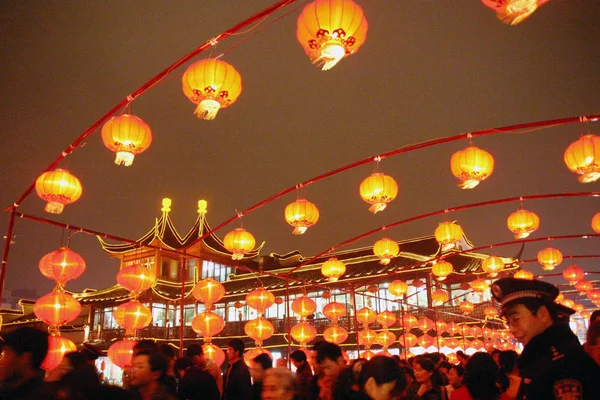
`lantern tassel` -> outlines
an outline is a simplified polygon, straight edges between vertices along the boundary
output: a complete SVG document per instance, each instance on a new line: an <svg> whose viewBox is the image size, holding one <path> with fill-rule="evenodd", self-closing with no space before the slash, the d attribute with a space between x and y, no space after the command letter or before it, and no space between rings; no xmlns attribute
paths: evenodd
<svg viewBox="0 0 600 400"><path fill-rule="evenodd" d="M206 120L214 120L220 108L220 104L218 101L211 99L205 99L199 103L194 113L198 118Z"/></svg>
<svg viewBox="0 0 600 400"><path fill-rule="evenodd" d="M382 265L386 265L390 264L391 260L390 258L383 258L385 259L381 259L379 263Z"/></svg>
<svg viewBox="0 0 600 400"><path fill-rule="evenodd" d="M305 233L307 229L307 227L305 226L296 226L293 231L292 233L295 235L300 235Z"/></svg>
<svg viewBox="0 0 600 400"><path fill-rule="evenodd" d="M44 209L46 212L54 214L60 214L63 212L64 206L62 203L52 201L48 201Z"/></svg>
<svg viewBox="0 0 600 400"><path fill-rule="evenodd" d="M321 66L322 64L322 70L326 71L334 67L345 55L345 50L343 46L339 43L335 42L327 42L322 48L320 54L312 59L313 64Z"/></svg>
<svg viewBox="0 0 600 400"><path fill-rule="evenodd" d="M115 164L125 166L130 166L133 162L135 156L133 153L122 151L120 151L116 153Z"/></svg>
<svg viewBox="0 0 600 400"><path fill-rule="evenodd" d="M383 211L387 206L387 204L385 203L375 203L368 209L370 212L374 214L378 212Z"/></svg>
<svg viewBox="0 0 600 400"><path fill-rule="evenodd" d="M236 253L232 254L232 260L239 260L243 259L243 253Z"/></svg>
<svg viewBox="0 0 600 400"><path fill-rule="evenodd" d="M499 20L506 24L511 25L516 25L520 23L526 19L536 11L537 7L538 0L516 0L518 1L509 2L504 6L497 11L497 16Z"/></svg>
<svg viewBox="0 0 600 400"><path fill-rule="evenodd" d="M468 179L464 181L463 181L457 185L462 189L471 189L477 187L480 182L479 180L475 179Z"/></svg>
<svg viewBox="0 0 600 400"><path fill-rule="evenodd" d="M578 181L582 183L589 183L597 181L600 177L600 172L598 171L591 171L581 175L578 177Z"/></svg>

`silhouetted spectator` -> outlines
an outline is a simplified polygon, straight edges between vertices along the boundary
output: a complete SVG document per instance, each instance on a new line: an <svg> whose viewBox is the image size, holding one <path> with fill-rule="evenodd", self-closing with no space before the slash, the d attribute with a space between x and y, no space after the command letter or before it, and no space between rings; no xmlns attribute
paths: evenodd
<svg viewBox="0 0 600 400"><path fill-rule="evenodd" d="M213 361L205 355L202 346L197 344L193 344L187 347L185 354L187 357L191 358L195 366L210 373L213 378L214 379L221 397L223 393L223 378L221 368Z"/></svg>
<svg viewBox="0 0 600 400"><path fill-rule="evenodd" d="M362 366L358 380L359 389L363 396L353 398L362 398L374 400L389 400L403 392L406 386L406 381L405 376L401 368L395 360L386 356L375 356L370 360L365 362Z"/></svg>
<svg viewBox="0 0 600 400"><path fill-rule="evenodd" d="M234 338L229 341L227 347L227 354L229 365L224 377L223 392L222 400L251 400L252 396L252 391L250 373L248 368L243 359L244 349L245 349L244 342L238 338Z"/></svg>
<svg viewBox="0 0 600 400"><path fill-rule="evenodd" d="M587 332L586 351L595 362L600 366L600 320L591 323L589 327Z"/></svg>
<svg viewBox="0 0 600 400"><path fill-rule="evenodd" d="M311 381L313 377L313 373L310 366L305 352L301 350L295 350L290 356L292 364L296 367L296 382L297 400L308 400L310 396Z"/></svg>
<svg viewBox="0 0 600 400"><path fill-rule="evenodd" d="M177 394L178 399L183 400L219 400L220 394L213 378L208 371L200 369L194 365L192 360L188 357L184 357L177 359L174 365L174 369L179 378L179 382Z"/></svg>
<svg viewBox="0 0 600 400"><path fill-rule="evenodd" d="M132 357L132 373L130 382L131 386L137 390L142 400L175 400L175 397L167 386L161 383L161 379L166 372L168 362L164 356L157 351L140 350Z"/></svg>

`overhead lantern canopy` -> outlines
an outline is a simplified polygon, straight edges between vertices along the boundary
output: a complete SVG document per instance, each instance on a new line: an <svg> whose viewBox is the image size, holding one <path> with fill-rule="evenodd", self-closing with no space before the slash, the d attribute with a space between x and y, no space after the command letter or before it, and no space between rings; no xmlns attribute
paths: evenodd
<svg viewBox="0 0 600 400"><path fill-rule="evenodd" d="M451 170L453 175L461 181L459 187L463 189L471 189L475 187L482 181L489 177L492 173L494 168L494 158L487 152L474 146L470 146L453 154L451 158Z"/></svg>
<svg viewBox="0 0 600 400"><path fill-rule="evenodd" d="M49 213L58 214L62 213L64 206L72 203L78 200L82 194L82 187L80 182L76 177L65 170L61 169L56 169L52 171L47 171L40 175L36 181L35 187L38 195L42 200L47 201L45 211Z"/></svg>
<svg viewBox="0 0 600 400"><path fill-rule="evenodd" d="M297 38L313 64L322 65L322 70L328 70L335 66L341 59L354 53L364 44L368 28L368 24L361 7L352 0L317 0L305 6L297 21Z"/></svg>
<svg viewBox="0 0 600 400"><path fill-rule="evenodd" d="M510 231L513 232L515 239L523 239L527 237L532 233L536 231L539 227L540 221L539 217L534 213L530 211L522 209L520 209L508 216L507 225Z"/></svg>
<svg viewBox="0 0 600 400"><path fill-rule="evenodd" d="M116 153L115 164L120 165L129 166L133 163L135 155L144 152L150 145L152 141L152 135L150 127L140 118L136 116L127 114L113 117L104 124L101 133L102 140L105 146L110 150Z"/></svg>
<svg viewBox="0 0 600 400"><path fill-rule="evenodd" d="M582 137L569 145L564 154L564 160L569 170L579 175L578 180L583 183L588 183L597 181L600 177L600 137L595 135L589 134Z"/></svg>
<svg viewBox="0 0 600 400"><path fill-rule="evenodd" d="M190 65L183 75L182 79L183 91L192 103L197 104L195 115L199 118L206 120L214 120L220 108L226 108L235 102L241 93L242 89L242 82L241 77L237 70L231 65L224 61L212 59L204 59L196 62Z"/></svg>
<svg viewBox="0 0 600 400"><path fill-rule="evenodd" d="M298 235L305 233L306 230L318 222L320 214L316 205L305 199L299 199L287 205L285 209L285 219L288 224L294 227L293 234Z"/></svg>
<svg viewBox="0 0 600 400"><path fill-rule="evenodd" d="M536 9L550 0L481 0L485 5L495 11L498 19L504 23L510 25L516 25L518 24L527 18L537 10Z"/></svg>
<svg viewBox="0 0 600 400"><path fill-rule="evenodd" d="M223 241L225 247L228 251L232 253L232 260L241 260L246 253L252 251L256 245L255 239L251 233L242 228L237 228L232 231L226 234Z"/></svg>
<svg viewBox="0 0 600 400"><path fill-rule="evenodd" d="M386 208L387 204L394 200L398 193L398 186L396 182L392 177L379 172L375 172L361 182L359 190L360 190L360 195L363 200L372 205L369 209L370 212L375 213L382 211Z"/></svg>

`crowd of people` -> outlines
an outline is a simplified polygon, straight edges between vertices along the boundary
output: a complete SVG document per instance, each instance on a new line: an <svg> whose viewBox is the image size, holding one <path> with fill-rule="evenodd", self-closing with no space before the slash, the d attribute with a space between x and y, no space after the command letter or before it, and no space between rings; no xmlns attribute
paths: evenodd
<svg viewBox="0 0 600 400"><path fill-rule="evenodd" d="M501 312L515 338L525 346L522 352L492 350L468 355L457 351L457 364L450 363L443 353L431 353L405 359L395 356L378 355L370 359L346 360L340 346L324 341L318 342L309 350L297 350L274 365L270 355L263 353L250 360L250 368L244 361L245 342L239 338L230 339L227 346L227 366L224 371L204 354L202 346L192 344L179 359L172 346L148 340L139 340L133 350L131 365L123 370L123 387L104 385L93 361L99 354L86 346L79 352L67 353L58 367L44 374L40 367L48 350L48 333L24 326L4 335L0 357L0 400L41 399L94 400L98 399L175 400L424 400L600 399L600 310L592 314L586 344L582 347L568 326L568 317L573 311L553 302L559 291L552 285L537 281L522 281L506 278L493 283L491 292L501 306Z"/></svg>

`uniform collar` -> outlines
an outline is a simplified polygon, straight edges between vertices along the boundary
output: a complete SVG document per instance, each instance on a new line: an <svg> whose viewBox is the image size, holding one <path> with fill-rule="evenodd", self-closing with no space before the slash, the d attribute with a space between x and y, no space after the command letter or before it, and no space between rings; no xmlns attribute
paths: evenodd
<svg viewBox="0 0 600 400"><path fill-rule="evenodd" d="M530 365L530 363L535 363L538 358L543 354L551 354L551 347L559 347L562 349L574 346L580 346L578 339L566 324L554 324L543 332L531 339L529 343L525 347L519 361L519 365Z"/></svg>

